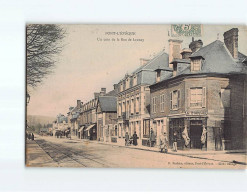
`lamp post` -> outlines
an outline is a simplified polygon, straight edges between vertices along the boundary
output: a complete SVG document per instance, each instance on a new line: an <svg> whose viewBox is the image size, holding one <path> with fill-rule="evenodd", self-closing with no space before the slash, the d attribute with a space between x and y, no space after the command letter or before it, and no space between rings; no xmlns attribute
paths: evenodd
<svg viewBox="0 0 247 195"><path fill-rule="evenodd" d="M28 92L27 91L26 98L26 104L28 105L30 101L30 96Z"/></svg>

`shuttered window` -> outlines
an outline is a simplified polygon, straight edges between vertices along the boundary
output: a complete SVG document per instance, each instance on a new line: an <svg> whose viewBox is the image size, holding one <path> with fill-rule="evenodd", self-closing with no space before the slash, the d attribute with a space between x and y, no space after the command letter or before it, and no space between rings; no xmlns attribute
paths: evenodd
<svg viewBox="0 0 247 195"><path fill-rule="evenodd" d="M199 108L206 107L206 89L205 87L201 87L199 88L190 88L188 91L188 97L189 103L189 107L195 107Z"/></svg>
<svg viewBox="0 0 247 195"><path fill-rule="evenodd" d="M176 90L172 92L171 91L170 97L170 101L171 105L170 109L175 110L179 109L179 108L181 105L180 98L181 100L180 95L181 97L180 90Z"/></svg>
<svg viewBox="0 0 247 195"><path fill-rule="evenodd" d="M163 112L164 112L165 104L165 95L163 94L161 95L160 96L160 111Z"/></svg>

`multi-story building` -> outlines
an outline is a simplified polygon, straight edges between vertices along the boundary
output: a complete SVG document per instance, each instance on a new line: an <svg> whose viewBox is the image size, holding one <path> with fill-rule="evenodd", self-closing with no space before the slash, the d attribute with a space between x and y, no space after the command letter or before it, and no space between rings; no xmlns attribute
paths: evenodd
<svg viewBox="0 0 247 195"><path fill-rule="evenodd" d="M163 78L173 70L169 66L169 55L164 51L162 51L151 60L141 59L141 63L140 67L130 74L126 74L126 76L118 83L117 104L117 116L118 118L117 123L118 127L117 138L116 142L124 142L125 135L126 131L131 137L136 131L138 138L138 144L147 144L148 136L150 128L150 92L149 85L155 83L156 79L156 74L155 70L158 68L163 69L160 73L160 77ZM176 41L170 41L175 44L176 44Z"/></svg>
<svg viewBox="0 0 247 195"><path fill-rule="evenodd" d="M57 119L53 122L52 131L53 136L55 136L55 135L57 131L64 132L67 130L68 130L68 117L64 116L63 114L59 114L56 118Z"/></svg>
<svg viewBox="0 0 247 195"><path fill-rule="evenodd" d="M79 125L78 116L79 118L81 108L83 104L81 101L82 100L77 100L77 105L75 107L71 107L69 108L69 112L67 113L68 121L68 129L70 130L71 136L78 136Z"/></svg>
<svg viewBox="0 0 247 195"><path fill-rule="evenodd" d="M99 96L96 108L97 118L97 135L98 139L96 140L107 142L114 142L116 141L117 131L117 98L114 96Z"/></svg>
<svg viewBox="0 0 247 195"><path fill-rule="evenodd" d="M98 123L97 110L96 110L98 105L99 97L104 96L111 97L115 95L116 93L116 85L114 85L114 90L110 91L111 92L106 93L106 88L101 88L101 90L99 93L97 92L94 93L94 98L83 105L81 109L80 114L77 121L78 121L79 125L79 132L78 137L81 139L99 140L103 140L103 134L102 129L100 130L98 129ZM103 99L101 104L103 107L102 103L108 103L108 101L103 101ZM102 124L99 128L103 128ZM103 112L109 112L105 110L104 110ZM105 121L105 117L104 120L102 121Z"/></svg>
<svg viewBox="0 0 247 195"><path fill-rule="evenodd" d="M175 131L178 137L178 147L181 149L185 148L185 137L189 138L189 143L186 148L201 148L209 150L240 149L245 147L246 129L242 126L246 116L244 109L246 102L246 75L243 71L246 66L246 56L238 51L238 29L234 28L224 33L224 43L217 40L208 45L203 47L202 40L192 41L188 49L183 50L180 58L174 58L170 63L173 69L173 73L163 78L159 76L161 69L157 68L157 74L156 83L150 86L151 94L151 126L154 130L157 137L157 144L159 144L159 137L163 132L167 132L170 146L172 146ZM206 135L206 142L202 145L201 138L202 134Z"/></svg>

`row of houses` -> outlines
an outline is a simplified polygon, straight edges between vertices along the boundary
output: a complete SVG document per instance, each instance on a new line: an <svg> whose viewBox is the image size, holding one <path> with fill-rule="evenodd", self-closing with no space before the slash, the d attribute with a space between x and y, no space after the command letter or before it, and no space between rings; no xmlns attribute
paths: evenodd
<svg viewBox="0 0 247 195"><path fill-rule="evenodd" d="M156 140L156 144L158 147L160 135L166 132L170 146L172 145L174 132L177 133L179 149L197 149L201 148L201 134L206 131L206 142L203 146L205 150L215 150L246 149L246 136L247 126L246 118L247 92L246 90L247 56L238 51L238 29L234 28L224 33L224 42L217 40L203 47L203 40L193 40L187 48L182 49L182 40L169 39L169 53L163 50L151 59L140 59L140 65L135 71L130 74L126 74L117 84L114 84L112 91L106 93L106 88L101 88L100 92L95 92L93 98L89 101L85 103L78 100L76 106L70 108L67 114L68 120L68 127L72 136L76 136L80 139L87 139L108 142L116 142L120 144L124 143L126 131L131 137L136 131L139 145L149 146L150 130L153 130ZM189 141L185 148L185 142L184 133Z"/></svg>

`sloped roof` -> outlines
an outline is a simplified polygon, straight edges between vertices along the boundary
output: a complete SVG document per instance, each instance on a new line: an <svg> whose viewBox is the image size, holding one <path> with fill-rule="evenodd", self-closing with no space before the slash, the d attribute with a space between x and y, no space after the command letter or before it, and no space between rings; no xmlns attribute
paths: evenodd
<svg viewBox="0 0 247 195"><path fill-rule="evenodd" d="M169 68L169 55L164 51L162 51L159 53L152 59L147 63L144 65L140 67L133 72L131 73L134 74L140 72L142 70L151 70L153 71L159 68Z"/></svg>
<svg viewBox="0 0 247 195"><path fill-rule="evenodd" d="M191 58L199 57L203 57L204 59L202 63L202 67L201 71L195 73L226 73L237 72L241 72L242 68L242 64L239 63L233 58L223 42L217 40L206 46L201 48L197 51L192 54Z"/></svg>
<svg viewBox="0 0 247 195"><path fill-rule="evenodd" d="M102 112L117 112L117 98L113 96L99 96L98 98L98 102L101 108Z"/></svg>
<svg viewBox="0 0 247 195"><path fill-rule="evenodd" d="M117 94L117 90L113 90L109 92L104 95L105 96L116 96Z"/></svg>

